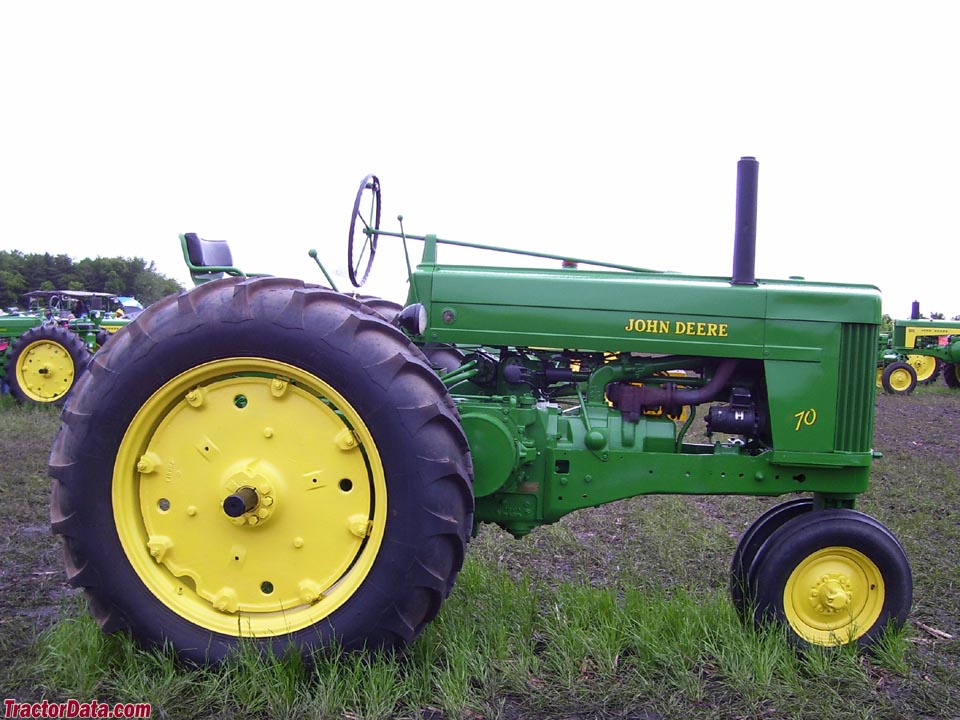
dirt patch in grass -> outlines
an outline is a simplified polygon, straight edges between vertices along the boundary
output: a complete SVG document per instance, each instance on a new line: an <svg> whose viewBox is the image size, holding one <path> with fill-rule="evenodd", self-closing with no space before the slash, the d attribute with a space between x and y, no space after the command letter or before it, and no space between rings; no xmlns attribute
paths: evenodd
<svg viewBox="0 0 960 720"><path fill-rule="evenodd" d="M65 598L78 592L65 584L59 540L52 535L49 523L50 480L47 474L46 463L53 437L59 424L57 413L52 409L6 406L0 407L0 518L0 646L8 657L16 658L30 647L38 632L56 620ZM9 666L3 663L0 667L0 688L5 689L1 676Z"/></svg>

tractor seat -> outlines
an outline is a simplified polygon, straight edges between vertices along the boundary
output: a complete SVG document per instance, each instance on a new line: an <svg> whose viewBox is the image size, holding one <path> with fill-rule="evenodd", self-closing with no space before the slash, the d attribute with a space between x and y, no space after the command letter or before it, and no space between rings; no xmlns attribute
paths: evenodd
<svg viewBox="0 0 960 720"><path fill-rule="evenodd" d="M226 240L212 240L201 238L195 233L183 233L180 237L184 258L194 284L197 285L229 275L245 277L256 274L245 273L233 265L232 253Z"/></svg>
<svg viewBox="0 0 960 720"><path fill-rule="evenodd" d="M200 267L225 266L233 266L232 253L226 240L210 240L201 238L195 233L185 233L184 237L186 241L189 259L193 265Z"/></svg>

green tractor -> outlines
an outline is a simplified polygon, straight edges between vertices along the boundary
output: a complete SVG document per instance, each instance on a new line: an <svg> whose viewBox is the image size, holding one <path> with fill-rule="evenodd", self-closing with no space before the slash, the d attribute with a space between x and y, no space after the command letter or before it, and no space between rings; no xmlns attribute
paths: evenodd
<svg viewBox="0 0 960 720"><path fill-rule="evenodd" d="M578 509L646 494L789 496L749 527L731 560L730 591L736 608L747 623L783 625L797 646L870 645L906 620L912 597L911 567L901 545L887 527L853 507L870 478L880 297L876 287L755 279L757 161L744 157L738 165L736 234L732 277L689 276L547 253L529 253L408 233L380 227L380 181L368 175L355 196L348 246L349 276L362 286L380 242L423 243L419 264L407 263L409 294L402 308L292 279L247 276L234 267L225 243L184 236L184 256L196 275L224 275L152 305L99 352L68 403L51 455L53 529L63 537L68 579L88 592L91 611L105 630L127 629L144 646L170 645L186 661L217 663L245 640L273 651L397 648L413 641L439 610L462 566L469 538L488 522L519 538ZM549 268L443 264L439 257L448 245L535 256ZM707 441L695 442L691 428L698 415Z"/></svg>
<svg viewBox="0 0 960 720"><path fill-rule="evenodd" d="M108 293L66 290L38 290L26 294L27 310L0 314L0 379L18 401L41 404L63 404L91 356L108 338L132 319L125 316L117 297Z"/></svg>
<svg viewBox="0 0 960 720"><path fill-rule="evenodd" d="M878 360L878 383L888 394L907 394L912 392L918 384L930 384L942 375L946 385L952 389L960 389L960 322L921 318L918 303L914 303L911 314L911 319L894 321L892 334L887 339L886 347L882 348Z"/></svg>
<svg viewBox="0 0 960 720"><path fill-rule="evenodd" d="M0 315L0 381L17 401L44 404L61 404L66 398L89 359L87 347L77 334L55 322L44 322L43 316L18 313Z"/></svg>

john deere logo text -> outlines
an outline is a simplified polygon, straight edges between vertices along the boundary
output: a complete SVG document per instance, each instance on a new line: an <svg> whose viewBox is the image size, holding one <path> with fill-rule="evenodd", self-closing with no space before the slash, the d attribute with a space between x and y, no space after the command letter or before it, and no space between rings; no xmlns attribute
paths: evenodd
<svg viewBox="0 0 960 720"><path fill-rule="evenodd" d="M629 318L624 331L648 334L687 336L728 337L728 324L724 323L685 321L672 321L657 319Z"/></svg>

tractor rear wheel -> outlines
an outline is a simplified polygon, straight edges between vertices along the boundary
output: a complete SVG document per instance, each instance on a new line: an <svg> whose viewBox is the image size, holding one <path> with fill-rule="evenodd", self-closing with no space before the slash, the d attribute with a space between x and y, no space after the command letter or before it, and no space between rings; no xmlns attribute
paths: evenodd
<svg viewBox="0 0 960 720"><path fill-rule="evenodd" d="M86 590L94 616L106 631L125 628L144 646L171 645L183 660L218 663L244 639L280 654L292 647L306 655L331 645L343 650L398 647L413 640L438 611L460 570L472 524L471 459L454 404L420 352L401 332L348 296L278 278L227 278L156 303L97 353L67 410L51 454L53 530L63 536L68 579Z"/></svg>
<svg viewBox="0 0 960 720"><path fill-rule="evenodd" d="M757 555L772 533L789 520L813 509L813 498L797 498L779 504L769 509L750 526L741 538L731 561L729 591L735 608L742 619L748 618L752 609L749 604L749 583L750 571Z"/></svg>
<svg viewBox="0 0 960 720"><path fill-rule="evenodd" d="M934 382L941 372L940 363L937 358L926 355L917 355L913 354L907 356L907 363L914 369L917 379L917 384L928 384Z"/></svg>
<svg viewBox="0 0 960 720"><path fill-rule="evenodd" d="M363 305L376 313L390 324L395 324L396 320L403 308L403 306L398 303L371 295L358 295L354 297Z"/></svg>
<svg viewBox="0 0 960 720"><path fill-rule="evenodd" d="M946 385L952 389L960 389L960 364L952 363L946 363L943 368L943 375Z"/></svg>
<svg viewBox="0 0 960 720"><path fill-rule="evenodd" d="M44 404L62 404L70 392L89 361L90 355L85 344L77 334L60 325L42 325L29 329L14 342L9 354L7 378L12 396L20 401Z"/></svg>
<svg viewBox="0 0 960 720"><path fill-rule="evenodd" d="M450 373L458 369L461 365L465 356L463 352L454 346L446 343L426 343L421 348L431 365L441 374Z"/></svg>
<svg viewBox="0 0 960 720"><path fill-rule="evenodd" d="M896 394L909 394L915 389L917 382L917 375L912 366L904 362L894 362L887 366L883 371L881 381L884 389L887 393Z"/></svg>
<svg viewBox="0 0 960 720"><path fill-rule="evenodd" d="M903 626L909 612L912 596L912 578L909 563L901 545L887 528L871 517L853 510L833 509L807 512L786 522L770 536L756 557L750 580L750 590L755 622L760 625L775 621L791 629L790 638L797 646L833 646L851 643L867 648L878 641L886 628Z"/></svg>

